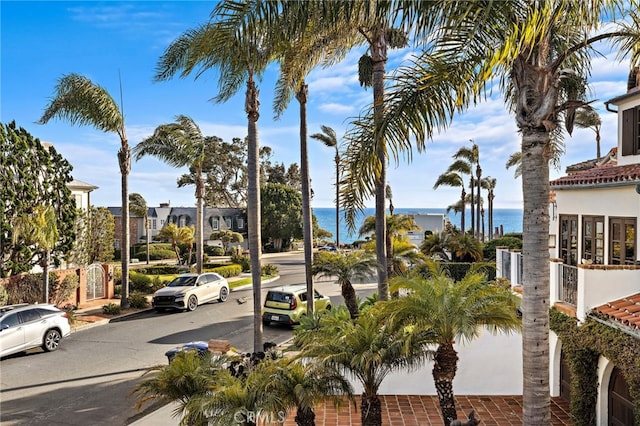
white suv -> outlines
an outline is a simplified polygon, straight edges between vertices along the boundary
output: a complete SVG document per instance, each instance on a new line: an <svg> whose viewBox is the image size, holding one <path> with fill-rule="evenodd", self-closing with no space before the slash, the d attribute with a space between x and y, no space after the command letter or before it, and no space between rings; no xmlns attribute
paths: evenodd
<svg viewBox="0 0 640 426"><path fill-rule="evenodd" d="M216 299L220 302L226 302L229 292L229 286L227 280L217 273L210 272L201 274L181 274L173 280L165 287L155 292L152 301L152 306L158 311L162 311L167 308L173 308L183 310L192 311L196 309L199 305Z"/></svg>
<svg viewBox="0 0 640 426"><path fill-rule="evenodd" d="M62 338L68 336L71 330L67 313L50 304L22 304L18 305L0 306L0 357L24 351L31 348L40 347L47 352L53 351L57 349Z"/></svg>

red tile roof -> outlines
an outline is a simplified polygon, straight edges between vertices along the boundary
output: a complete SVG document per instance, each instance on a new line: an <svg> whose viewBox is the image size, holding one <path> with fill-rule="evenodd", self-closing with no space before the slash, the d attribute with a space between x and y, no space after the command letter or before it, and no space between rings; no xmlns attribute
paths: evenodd
<svg viewBox="0 0 640 426"><path fill-rule="evenodd" d="M599 184L604 184L620 182L636 183L640 183L640 164L616 165L611 163L607 163L593 168L576 172L550 182L551 187L566 186L577 186Z"/></svg>
<svg viewBox="0 0 640 426"><path fill-rule="evenodd" d="M628 326L637 331L640 331L640 293L604 304L595 308L595 311L605 316L609 319Z"/></svg>

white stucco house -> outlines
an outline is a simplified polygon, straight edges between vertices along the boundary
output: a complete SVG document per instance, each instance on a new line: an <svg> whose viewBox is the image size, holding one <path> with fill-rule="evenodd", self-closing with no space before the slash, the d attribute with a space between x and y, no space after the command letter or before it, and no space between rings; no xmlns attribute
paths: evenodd
<svg viewBox="0 0 640 426"><path fill-rule="evenodd" d="M597 396L593 402L596 425L637 425L640 409L640 362L633 361L640 359L640 263L638 229L640 222L640 85L638 69L631 72L627 93L605 102L606 110L618 116L617 146L602 158L587 161L568 167L566 175L550 182L550 233L549 238L550 276L550 306L572 320L577 325L572 329L577 334L590 331L589 342L584 348L569 335L555 329L552 320L550 339L550 386L552 395L571 399L572 375L591 376L597 383ZM514 287L520 286L523 257L520 253L499 249L497 259L497 275L509 278ZM581 372L571 368L567 357L576 355L575 349L592 363L593 371ZM616 339L608 341L607 332L596 334L595 330L615 331ZM619 347L613 347L619 342L627 342Z"/></svg>

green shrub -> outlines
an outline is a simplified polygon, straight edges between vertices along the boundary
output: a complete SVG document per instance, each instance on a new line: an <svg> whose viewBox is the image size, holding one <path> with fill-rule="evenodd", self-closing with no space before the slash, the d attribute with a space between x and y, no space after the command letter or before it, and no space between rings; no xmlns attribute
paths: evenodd
<svg viewBox="0 0 640 426"><path fill-rule="evenodd" d="M108 315L115 315L120 314L121 310L121 308L119 304L111 303L107 304L102 307L104 313Z"/></svg>
<svg viewBox="0 0 640 426"><path fill-rule="evenodd" d="M135 292L137 293L132 293L129 298L129 306L132 308L138 309L142 309L146 308L150 305L149 304L145 295L141 293Z"/></svg>
<svg viewBox="0 0 640 426"><path fill-rule="evenodd" d="M522 249L522 238L518 238L513 236L504 236L484 243L483 251L483 255L484 259L489 260L496 260L496 248L499 246L505 246L511 249Z"/></svg>
<svg viewBox="0 0 640 426"><path fill-rule="evenodd" d="M261 275L264 276L274 276L278 274L278 269L276 265L272 264L266 264L262 266L261 271Z"/></svg>
<svg viewBox="0 0 640 426"><path fill-rule="evenodd" d="M236 255L232 255L231 257L231 261L232 263L241 265L242 269L242 272L249 272L251 269L249 256L238 254Z"/></svg>
<svg viewBox="0 0 640 426"><path fill-rule="evenodd" d="M59 284L57 278L54 284L55 286L54 291L51 292L52 303L58 306L72 299L76 291L79 286L79 277L75 274L67 274Z"/></svg>
<svg viewBox="0 0 640 426"><path fill-rule="evenodd" d="M8 298L8 294L4 286L5 285L0 285L0 306L6 305L7 303Z"/></svg>
<svg viewBox="0 0 640 426"><path fill-rule="evenodd" d="M76 307L71 305L63 307L65 308L62 309L66 312L68 320L70 324L70 325L74 325L77 320L77 315L75 311Z"/></svg>
<svg viewBox="0 0 640 426"><path fill-rule="evenodd" d="M36 303L41 302L43 297L42 292L42 274L25 274L17 279L13 280L6 286L7 298L7 304L32 303Z"/></svg>
<svg viewBox="0 0 640 426"><path fill-rule="evenodd" d="M114 295L117 296L121 296L122 292L122 288L121 284L117 284L119 285L114 285Z"/></svg>
<svg viewBox="0 0 640 426"><path fill-rule="evenodd" d="M158 265L151 265L144 267L135 269L138 272L148 275L172 275L178 273L178 267L175 265L160 264Z"/></svg>
<svg viewBox="0 0 640 426"><path fill-rule="evenodd" d="M466 274L473 268L474 271L479 271L485 273L487 277L487 280L491 281L495 280L496 274L495 262L476 262L472 263L464 262L443 262L442 264L443 268L447 271L449 276L455 281L459 281L463 279ZM423 265L416 267L416 272L426 278L431 274L427 265Z"/></svg>
<svg viewBox="0 0 640 426"><path fill-rule="evenodd" d="M151 278L148 276L135 271L129 271L130 285L130 289L132 293L134 292L149 293L151 288Z"/></svg>
<svg viewBox="0 0 640 426"><path fill-rule="evenodd" d="M204 253L209 256L222 256L225 254L223 248L218 246L205 246L204 249Z"/></svg>
<svg viewBox="0 0 640 426"><path fill-rule="evenodd" d="M157 275L152 278L150 292L154 292L164 287L168 284L168 282L170 281L161 279L160 276Z"/></svg>
<svg viewBox="0 0 640 426"><path fill-rule="evenodd" d="M211 272L215 272L226 278L240 275L242 271L242 266L238 264L232 264L228 265L220 266L210 269L206 269L206 271Z"/></svg>

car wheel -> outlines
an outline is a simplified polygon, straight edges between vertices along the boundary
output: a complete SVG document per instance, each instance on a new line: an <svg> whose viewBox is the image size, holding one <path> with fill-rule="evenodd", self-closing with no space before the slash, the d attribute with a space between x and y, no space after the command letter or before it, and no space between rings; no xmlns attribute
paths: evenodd
<svg viewBox="0 0 640 426"><path fill-rule="evenodd" d="M189 311L195 311L198 305L198 300L196 296L195 295L191 295L188 300L187 305L187 310Z"/></svg>
<svg viewBox="0 0 640 426"><path fill-rule="evenodd" d="M325 309L328 311L330 311L332 308L333 307L329 304L328 304Z"/></svg>
<svg viewBox="0 0 640 426"><path fill-rule="evenodd" d="M219 300L220 302L224 302L227 300L229 291L227 287L223 287L220 289L219 296Z"/></svg>
<svg viewBox="0 0 640 426"><path fill-rule="evenodd" d="M48 352L55 351L58 347L61 339L61 335L59 331L54 329L52 329L47 331L44 337L42 347L44 351Z"/></svg>
<svg viewBox="0 0 640 426"><path fill-rule="evenodd" d="M263 320L263 322L262 320L263 326L270 326L271 322L272 321L267 320Z"/></svg>

